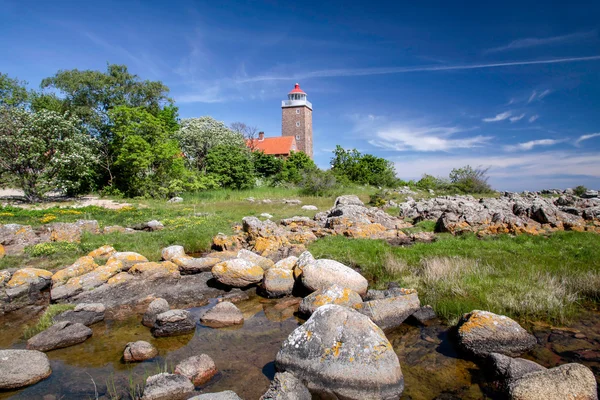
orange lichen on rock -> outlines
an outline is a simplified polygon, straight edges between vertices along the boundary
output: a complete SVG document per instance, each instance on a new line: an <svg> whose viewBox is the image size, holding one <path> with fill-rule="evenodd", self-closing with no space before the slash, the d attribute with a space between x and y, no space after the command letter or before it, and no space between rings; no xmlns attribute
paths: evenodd
<svg viewBox="0 0 600 400"><path fill-rule="evenodd" d="M75 263L68 267L60 270L55 273L52 277L53 286L58 286L63 284L71 278L79 276L87 273L92 271L98 267L93 258L89 256L85 256L78 259Z"/></svg>
<svg viewBox="0 0 600 400"><path fill-rule="evenodd" d="M45 279L51 279L52 273L46 270L34 268L25 268L15 271L6 286L10 288L33 282L39 280L40 278Z"/></svg>

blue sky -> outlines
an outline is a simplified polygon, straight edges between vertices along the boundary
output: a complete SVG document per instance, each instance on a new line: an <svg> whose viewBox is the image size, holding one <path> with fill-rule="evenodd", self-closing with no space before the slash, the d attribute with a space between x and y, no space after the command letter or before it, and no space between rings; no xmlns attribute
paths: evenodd
<svg viewBox="0 0 600 400"><path fill-rule="evenodd" d="M169 86L183 118L209 115L229 123L240 120L265 131L267 136L281 135L281 102L295 82L299 82L313 104L315 162L327 168L335 144L384 157L394 162L400 178L418 178L425 172L445 177L452 168L467 164L489 166L490 181L497 189L516 190L583 185L600 189L600 2L554 2L542 7L539 2L461 2L460 8L447 2L388 2L325 2L113 1L91 2L0 0L0 71L29 82L32 87L60 69L105 69L106 63L123 63L144 79L161 80Z"/></svg>

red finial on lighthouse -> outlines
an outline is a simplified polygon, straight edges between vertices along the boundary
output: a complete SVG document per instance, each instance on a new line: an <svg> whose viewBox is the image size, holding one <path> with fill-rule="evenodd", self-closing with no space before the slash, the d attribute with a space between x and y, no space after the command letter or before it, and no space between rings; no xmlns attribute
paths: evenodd
<svg viewBox="0 0 600 400"><path fill-rule="evenodd" d="M302 94L306 94L300 87L299 83L296 83L294 89L287 94L291 94L298 93Z"/></svg>

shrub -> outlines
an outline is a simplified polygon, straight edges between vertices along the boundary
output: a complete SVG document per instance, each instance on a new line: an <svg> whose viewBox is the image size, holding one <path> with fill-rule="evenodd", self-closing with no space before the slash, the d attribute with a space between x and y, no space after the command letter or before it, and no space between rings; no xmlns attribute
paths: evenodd
<svg viewBox="0 0 600 400"><path fill-rule="evenodd" d="M248 149L237 146L224 145L212 148L208 153L205 160L206 168L206 173L212 176L219 182L222 187L237 189L247 189L253 187L255 182L255 175L250 152Z"/></svg>
<svg viewBox="0 0 600 400"><path fill-rule="evenodd" d="M450 182L449 182L443 178L437 177L431 176L433 175L424 174L420 180L416 182L415 186L420 189L425 190L448 190L450 187Z"/></svg>
<svg viewBox="0 0 600 400"><path fill-rule="evenodd" d="M449 177L454 187L464 193L488 193L492 191L491 187L487 182L489 178L487 175L489 168L483 168L481 167L473 168L468 165L461 168L453 169L450 173Z"/></svg>
<svg viewBox="0 0 600 400"><path fill-rule="evenodd" d="M584 186L582 185L578 185L573 191L575 195L580 197L585 194L585 193L588 189Z"/></svg>
<svg viewBox="0 0 600 400"><path fill-rule="evenodd" d="M317 169L304 173L301 182L300 181L301 193L306 195L319 196L324 196L330 194L337 186L335 175L330 171L324 171Z"/></svg>
<svg viewBox="0 0 600 400"><path fill-rule="evenodd" d="M75 308L75 304L50 304L37 323L32 327L25 326L23 335L26 340L45 330L55 323L54 322L53 318L59 314L65 311L70 310Z"/></svg>
<svg viewBox="0 0 600 400"><path fill-rule="evenodd" d="M318 169L314 162L309 156L302 152L294 152L292 151L289 157L284 162L281 171L277 176L276 181L298 184L301 182L304 173L308 173Z"/></svg>
<svg viewBox="0 0 600 400"><path fill-rule="evenodd" d="M283 160L272 155L265 154L263 151L254 151L252 154L254 168L257 174L258 175L265 178L271 177L277 175L282 169L284 162Z"/></svg>
<svg viewBox="0 0 600 400"><path fill-rule="evenodd" d="M369 154L362 154L355 149L351 150L346 150L338 145L334 151L334 156L331 161L332 169L336 176L344 176L352 182L366 185L392 187L398 186L399 182L392 162Z"/></svg>
<svg viewBox="0 0 600 400"><path fill-rule="evenodd" d="M25 253L33 257L48 256L60 252L65 252L78 251L79 249L78 245L74 243L66 242L49 242L45 243L42 243L31 246L25 248Z"/></svg>

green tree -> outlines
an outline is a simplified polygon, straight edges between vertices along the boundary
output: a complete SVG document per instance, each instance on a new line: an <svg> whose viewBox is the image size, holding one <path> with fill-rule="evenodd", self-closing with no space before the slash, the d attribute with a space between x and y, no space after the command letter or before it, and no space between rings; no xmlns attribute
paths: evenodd
<svg viewBox="0 0 600 400"><path fill-rule="evenodd" d="M473 168L469 165L461 168L455 168L450 172L449 177L452 184L455 188L465 193L487 193L492 191L491 187L488 183L488 177L487 173L489 169L480 167L476 168Z"/></svg>
<svg viewBox="0 0 600 400"><path fill-rule="evenodd" d="M250 151L244 147L232 145L220 145L214 147L209 150L205 158L205 167L206 173L213 176L218 180L222 187L237 189L245 189L253 187L255 183L255 177L251 155Z"/></svg>
<svg viewBox="0 0 600 400"><path fill-rule="evenodd" d="M94 141L82 130L78 121L52 111L44 110L37 112L30 112L20 108L0 107L0 176L4 185L13 185L23 190L27 201L40 201L47 192L58 189L71 194L77 194L83 189L82 185L91 175L96 161Z"/></svg>
<svg viewBox="0 0 600 400"><path fill-rule="evenodd" d="M112 144L112 152L115 157L115 184L117 189L129 196L140 196L161 197L170 196L177 193L170 189L172 181L185 179L186 172L181 151L176 140L172 138L171 129L168 124L171 120L170 113L154 115L142 107L136 107L118 106L109 112L115 138Z"/></svg>
<svg viewBox="0 0 600 400"><path fill-rule="evenodd" d="M254 167L257 174L262 177L267 178L277 175L281 171L283 164L283 160L272 155L265 154L263 151L253 151L252 156Z"/></svg>
<svg viewBox="0 0 600 400"><path fill-rule="evenodd" d="M383 186L390 187L397 186L399 181L396 175L393 163L385 159L368 154L362 154L355 149L347 150L338 145L334 151L334 156L331 161L332 171L336 176L346 178L350 181L356 183L375 186Z"/></svg>
<svg viewBox="0 0 600 400"><path fill-rule="evenodd" d="M584 186L583 185L579 185L573 189L573 192L575 195L580 197L584 195L588 189Z"/></svg>
<svg viewBox="0 0 600 400"><path fill-rule="evenodd" d="M332 171L323 171L318 169L317 169L302 173L302 179L299 185L302 189L302 193L306 195L317 196L325 196L331 194L333 190L337 188L337 181L335 176Z"/></svg>
<svg viewBox="0 0 600 400"><path fill-rule="evenodd" d="M24 106L28 100L29 94L25 86L26 82L14 78L10 78L7 74L0 73L0 107L15 107Z"/></svg>
<svg viewBox="0 0 600 400"><path fill-rule="evenodd" d="M176 135L177 139L182 150L185 155L188 167L200 171L204 169L205 158L211 149L218 146L233 146L241 148L245 148L245 142L242 134L234 132L230 129L221 121L217 121L210 117L206 116L204 117L187 119L181 120L181 126Z"/></svg>
<svg viewBox="0 0 600 400"><path fill-rule="evenodd" d="M301 182L304 173L308 173L317 169L317 167L314 162L309 156L302 152L296 152L292 151L289 156L284 162L281 171L277 176L277 181L297 184Z"/></svg>

